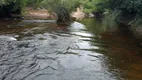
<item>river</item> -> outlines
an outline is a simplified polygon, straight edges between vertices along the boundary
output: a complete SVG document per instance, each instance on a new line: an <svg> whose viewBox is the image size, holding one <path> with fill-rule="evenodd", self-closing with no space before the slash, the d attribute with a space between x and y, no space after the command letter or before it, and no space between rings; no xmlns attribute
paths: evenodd
<svg viewBox="0 0 142 80"><path fill-rule="evenodd" d="M115 23L109 24L109 20L106 21L93 19L85 19L78 22L73 22L70 26L61 25L57 25L54 20L34 20L12 21L0 21L0 80L142 80L142 51L141 46L137 45L137 41L132 35L129 30L125 28L126 26L119 23Z"/></svg>

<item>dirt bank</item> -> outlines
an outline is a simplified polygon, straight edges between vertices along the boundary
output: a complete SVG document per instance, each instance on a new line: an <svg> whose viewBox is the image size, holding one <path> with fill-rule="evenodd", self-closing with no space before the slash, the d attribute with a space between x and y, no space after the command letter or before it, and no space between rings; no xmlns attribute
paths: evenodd
<svg viewBox="0 0 142 80"><path fill-rule="evenodd" d="M45 9L37 9L29 8L29 7L25 9L25 13L26 12L24 16L24 19L28 20L35 19L45 20L48 19L56 19L56 15L53 13L49 13L49 11Z"/></svg>
<svg viewBox="0 0 142 80"><path fill-rule="evenodd" d="M55 13L50 13L48 10L44 9L35 9L28 7L25 9L26 14L25 12L24 19L29 20L38 19L42 20L51 19L56 19L56 17L57 17ZM85 13L84 13L82 8L77 8L77 10L72 13L71 12L71 17L76 18L74 19L79 20L85 18Z"/></svg>

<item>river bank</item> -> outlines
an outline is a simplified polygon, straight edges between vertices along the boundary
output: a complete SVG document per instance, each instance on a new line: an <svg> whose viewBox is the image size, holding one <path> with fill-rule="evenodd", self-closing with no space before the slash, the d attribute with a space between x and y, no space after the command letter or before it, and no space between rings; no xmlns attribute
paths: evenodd
<svg viewBox="0 0 142 80"><path fill-rule="evenodd" d="M48 19L53 20L51 19L56 19L56 15L54 13L50 13L48 10L44 9L34 9L30 7L26 7L28 8L25 8L25 12L24 16L23 16L25 20L32 20L36 19L41 20L46 20Z"/></svg>
<svg viewBox="0 0 142 80"><path fill-rule="evenodd" d="M121 17L120 20L116 20L119 22L127 26L128 26L128 28L135 38L141 43L142 41L142 27L137 25L134 23L133 24L133 19L135 19L131 16L126 16L128 17Z"/></svg>
<svg viewBox="0 0 142 80"><path fill-rule="evenodd" d="M25 7L25 12L23 16L21 14L21 18L22 16L24 20L56 20L57 18L56 14L54 13L52 13L45 9L39 9L41 8L35 9L31 7L27 7L26 9ZM130 16L126 16L128 17L123 17L119 20L117 21L124 24L128 26L129 30L133 33L134 37L137 38L141 43L142 39L142 27L136 27L136 25L134 24L129 24L132 20L133 18ZM86 17L86 15L83 11L83 8L77 8L76 11L75 11L71 13L71 17L75 20L80 20ZM15 19L17 19L16 17L18 16L19 19L20 16L19 15L14 15Z"/></svg>
<svg viewBox="0 0 142 80"><path fill-rule="evenodd" d="M42 20L53 20L54 18L54 21L57 17L55 13L52 13L50 12L46 9L34 9L30 7L26 7L28 8L25 8L25 12L26 12L23 17L24 17L25 20L31 20L35 19ZM78 20L85 18L85 14L86 15L81 8L77 8L76 11L72 12L71 15L72 18Z"/></svg>

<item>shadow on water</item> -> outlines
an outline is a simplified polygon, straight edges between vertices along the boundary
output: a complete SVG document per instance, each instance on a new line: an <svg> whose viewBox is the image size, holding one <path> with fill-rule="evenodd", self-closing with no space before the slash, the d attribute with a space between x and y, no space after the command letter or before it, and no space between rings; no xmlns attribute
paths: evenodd
<svg viewBox="0 0 142 80"><path fill-rule="evenodd" d="M100 20L98 21L90 19L86 19L82 22L83 21L80 21L86 25L88 31L95 35L97 35L100 37L98 38L93 38L91 42L92 42L92 45L97 46L99 46L100 49L97 52L104 54L106 57L107 55L107 59L105 59L107 63L106 63L109 69L109 71L119 73L119 76L121 76L121 79L119 80L138 80L142 79L142 68L141 70L142 65L140 64L142 64L141 59L142 61L142 56L141 54L142 50L137 44L137 39L135 39L130 31L129 32L128 26L125 25L121 23L116 23L116 24L112 22L114 24L105 24L104 26L104 23L111 23L107 20ZM104 45L96 45L96 43L100 43ZM94 51L96 51L95 49Z"/></svg>
<svg viewBox="0 0 142 80"><path fill-rule="evenodd" d="M83 19L85 20L80 21L81 23L77 22L73 22L70 26L62 26L55 24L55 21L45 20L46 21L41 20L19 21L2 21L0 24L0 80L95 80L93 79L100 80L138 80L142 79L142 61L141 63L142 57L141 52L142 52L141 48L136 45L136 41L124 27L126 26L111 21L107 19L108 20Z"/></svg>

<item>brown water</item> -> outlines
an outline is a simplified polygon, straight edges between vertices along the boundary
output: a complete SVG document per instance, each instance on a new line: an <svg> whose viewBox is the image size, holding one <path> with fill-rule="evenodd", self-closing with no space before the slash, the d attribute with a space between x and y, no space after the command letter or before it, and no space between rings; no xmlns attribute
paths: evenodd
<svg viewBox="0 0 142 80"><path fill-rule="evenodd" d="M45 21L41 20L16 21L0 21L0 80L142 80L142 49L137 45L137 41L132 37L130 32L126 29L124 25L113 23L109 25L109 21L98 20L92 19L85 19L80 22L74 22L69 26L60 25L56 25L54 21L46 20Z"/></svg>

